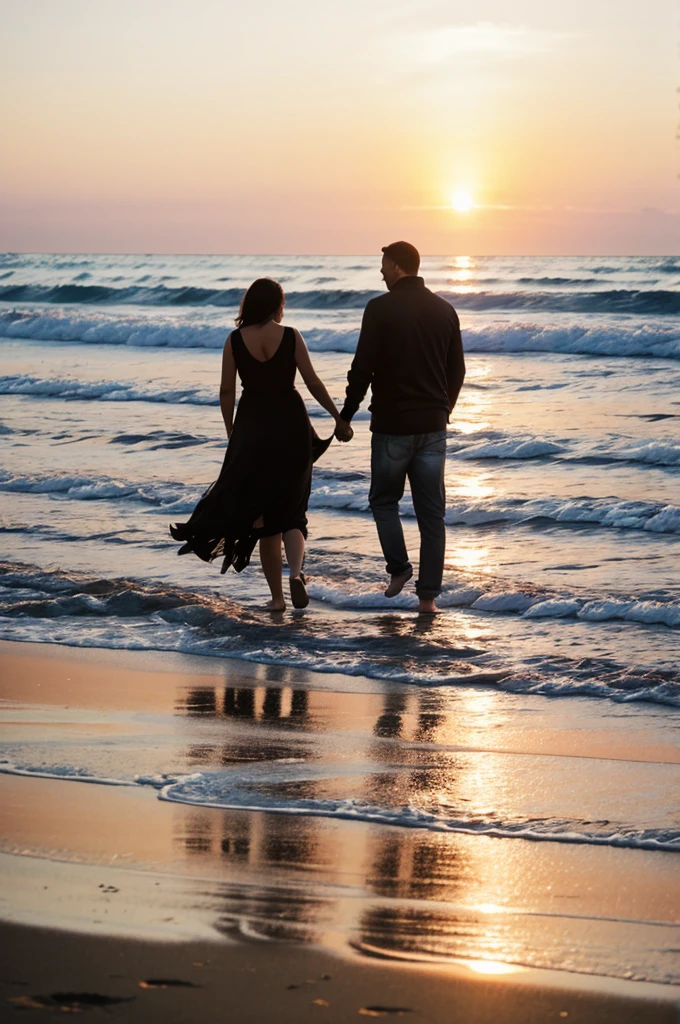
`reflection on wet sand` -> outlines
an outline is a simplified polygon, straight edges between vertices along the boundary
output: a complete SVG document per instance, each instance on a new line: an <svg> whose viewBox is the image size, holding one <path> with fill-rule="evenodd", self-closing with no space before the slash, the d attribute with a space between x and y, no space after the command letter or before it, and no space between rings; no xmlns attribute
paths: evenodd
<svg viewBox="0 0 680 1024"><path fill-rule="evenodd" d="M149 886L174 890L171 904L198 926L358 949L391 957L463 959L490 965L507 962L672 982L680 978L676 906L677 870L672 848L623 848L627 828L635 845L652 824L657 837L673 825L666 798L678 777L667 718L636 717L636 707L570 700L560 705L559 728L545 698L517 697L488 686L421 687L312 676L278 667L215 666L214 675L182 662L173 676L119 666L98 684L106 700L101 709L84 655L80 667L82 689L74 688L75 659L65 660L50 689L41 682L42 661L29 672L18 669L6 720L12 760L22 774L4 776L4 850L27 862L44 857L107 866L136 892L157 872ZM63 907L51 888L33 886L28 870L26 891L15 898L29 910L45 900L62 915ZM382 617L380 640L421 627L392 614ZM443 627L437 622L421 626L423 651ZM154 910L159 922L168 921L167 894ZM89 889L82 898L81 919L92 917ZM450 632L449 643L473 642L470 634ZM34 685L35 709L25 705L27 685ZM123 782L104 788L90 784L96 779ZM59 712L45 720L45 698Z"/></svg>
<svg viewBox="0 0 680 1024"><path fill-rule="evenodd" d="M374 735L385 738L390 737L400 737L403 725L403 714L407 707L407 696L401 693L387 693L385 697L385 710L376 720L373 730Z"/></svg>
<svg viewBox="0 0 680 1024"><path fill-rule="evenodd" d="M478 931L472 944L463 942L461 911L455 908L464 903L475 864L451 837L389 828L367 828L358 824L349 842L345 831L323 818L210 810L184 816L175 838L188 855L218 855L239 869L249 868L257 878L271 870L299 877L300 872L321 874L325 882L354 892L352 899L342 893L323 900L261 886L229 889L220 917L221 927L228 931L237 927L248 934L310 942L319 941L320 932L334 931L340 923L352 944L390 953L454 956L481 956ZM267 738L267 727L305 726L309 719L328 718L329 695L272 685L238 690L232 687L188 690L176 707L179 712L220 720L240 718L242 727L254 730L249 738L241 730L218 746L191 747L186 759L196 764L233 764L245 760L267 762L309 756L295 741L287 744L277 734ZM445 718L441 696L426 692L411 694L389 691L381 696L382 710L361 723L363 729L380 740L399 739L418 744L432 743ZM374 804L411 803L425 806L441 780L431 764L420 768L415 762L409 771L398 773L367 773L360 781L359 797ZM379 743L369 748L376 763L409 762L414 756L405 748ZM303 799L323 794L318 782L306 780L294 790ZM458 775L449 764L446 778L450 787ZM400 621L385 622L385 629L400 628ZM439 906L435 913L426 906L433 899ZM353 777L350 790L356 793L358 779ZM390 902L371 905L371 897ZM441 903L451 903L450 910L442 910ZM410 901L406 910L400 902Z"/></svg>
<svg viewBox="0 0 680 1024"><path fill-rule="evenodd" d="M402 959L464 962L478 973L509 973L528 966L591 973L595 962L599 972L617 977L631 977L630 964L653 974L660 942L670 947L677 938L673 926L573 913L573 906L556 905L541 913L511 906L513 899L530 885L540 895L555 881L554 861L514 860L509 844L486 838L409 832L357 824L350 835L336 822L268 814L207 811L186 817L175 838L189 855L218 854L229 869L230 882L215 883L207 893L217 930L246 939L271 939L339 948L349 946L366 955Z"/></svg>
<svg viewBox="0 0 680 1024"><path fill-rule="evenodd" d="M242 937L341 947L349 945L363 954L399 959L463 961L480 973L506 973L524 966L591 972L594 961L601 972L621 977L630 976L630 962L652 971L660 942L673 943L673 927L574 914L570 906L539 913L511 906L517 888L531 884L540 892L555 873L543 865L514 863L505 843L479 837L444 836L413 832L403 835L390 828L358 826L349 839L336 822L262 814L207 811L187 819L176 839L190 855L220 854L230 867L231 882L215 884L208 893L216 929ZM493 895L499 903L483 902L482 895Z"/></svg>
<svg viewBox="0 0 680 1024"><path fill-rule="evenodd" d="M437 911L436 917L425 907L410 907L407 914L381 905L366 907L372 896L391 902L412 901L461 902L474 865L449 837L389 828L368 828L358 823L350 835L335 822L319 817L204 809L184 815L176 822L175 842L190 856L218 856L249 877L247 885L220 887L225 900L220 910L220 927L227 932L236 928L247 934L311 942L340 927L354 945L408 953L431 947L429 921L439 935L456 934L457 911ZM240 730L216 745L192 745L187 752L187 762L199 766L236 764L245 760L267 763L310 756L294 736L288 744L277 732L268 736L269 728L305 727L312 719L327 718L332 695L270 684L266 687L195 689L186 691L176 705L177 713L220 721L240 718ZM414 743L430 743L444 718L437 696L430 693L411 694L388 691L380 697L381 709L361 722L361 729L380 740L405 739ZM368 772L360 781L353 775L349 788L360 796L374 804L425 802L436 773L416 765L402 773ZM310 897L296 888L288 892L254 882L273 871L289 885L304 871L336 889L333 897ZM399 752L390 744L379 743L368 748L377 763L409 759L407 747ZM306 799L325 794L319 780L303 780L292 789L296 796ZM378 699L371 700L372 708L378 710ZM442 917L450 926L442 929Z"/></svg>
<svg viewBox="0 0 680 1024"><path fill-rule="evenodd" d="M256 719L260 721L275 721L280 725L285 719L295 724L307 714L309 695L307 690L280 687L250 688L237 688L228 686L223 688L191 688L182 694L176 705L176 711L190 716L199 716Z"/></svg>
<svg viewBox="0 0 680 1024"><path fill-rule="evenodd" d="M585 971L597 961L602 972L624 977L627 960L653 972L659 945L675 941L644 920L644 910L628 907L609 879L619 877L618 851L468 835L363 821L349 822L325 815L324 801L347 803L350 818L354 801L367 808L417 809L435 815L500 815L516 787L541 786L526 756L470 746L477 737L507 736L508 705L490 690L472 688L452 696L448 691L391 689L379 694L350 695L295 686L290 675L277 682L267 675L262 686L188 688L174 704L178 720L194 719L184 757L189 768L227 773L226 794L236 793L237 806L185 807L175 820L174 845L186 858L220 864L222 880L210 894L219 929L248 936L352 946L366 953L390 957L473 961L479 971L505 970L505 963ZM577 764L560 776L554 763L547 799L567 799ZM385 632L404 628L398 617L384 617ZM600 880L586 891L578 884L581 877ZM278 814L267 810L266 800L278 802Z"/></svg>

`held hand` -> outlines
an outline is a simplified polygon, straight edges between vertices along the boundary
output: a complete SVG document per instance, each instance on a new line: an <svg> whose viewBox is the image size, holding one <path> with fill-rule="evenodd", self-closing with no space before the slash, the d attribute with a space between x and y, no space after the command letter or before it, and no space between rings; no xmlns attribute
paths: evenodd
<svg viewBox="0 0 680 1024"><path fill-rule="evenodd" d="M340 442L348 442L352 439L354 432L350 424L342 419L340 418L336 421L335 436Z"/></svg>

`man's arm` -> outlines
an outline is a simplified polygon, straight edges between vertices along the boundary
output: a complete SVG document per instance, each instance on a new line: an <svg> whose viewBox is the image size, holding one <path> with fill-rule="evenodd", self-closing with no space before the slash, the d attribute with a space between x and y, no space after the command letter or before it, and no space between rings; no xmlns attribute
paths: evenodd
<svg viewBox="0 0 680 1024"><path fill-rule="evenodd" d="M379 340L376 312L373 299L365 307L360 334L355 355L347 377L346 399L342 410L340 414L341 420L348 424L360 406L372 381L377 359Z"/></svg>
<svg viewBox="0 0 680 1024"><path fill-rule="evenodd" d="M449 416L455 405L464 380L466 372L459 321L456 314L452 329L447 358L447 389L449 401Z"/></svg>

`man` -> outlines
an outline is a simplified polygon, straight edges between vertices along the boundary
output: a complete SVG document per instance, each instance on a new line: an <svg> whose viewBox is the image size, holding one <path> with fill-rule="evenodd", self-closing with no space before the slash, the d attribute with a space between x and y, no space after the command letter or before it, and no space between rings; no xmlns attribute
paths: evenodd
<svg viewBox="0 0 680 1024"><path fill-rule="evenodd" d="M372 443L370 505L391 579L384 594L394 598L413 575L399 516L399 502L408 476L421 539L419 574L416 584L420 613L436 613L435 600L441 590L445 549L445 488L446 426L464 380L465 368L458 316L450 304L427 289L419 275L420 257L415 246L401 240L383 248L382 275L389 293L371 300L365 308L357 349L348 376L346 399L335 433L340 440L349 440L352 429L349 424L371 385L372 390L371 417Z"/></svg>

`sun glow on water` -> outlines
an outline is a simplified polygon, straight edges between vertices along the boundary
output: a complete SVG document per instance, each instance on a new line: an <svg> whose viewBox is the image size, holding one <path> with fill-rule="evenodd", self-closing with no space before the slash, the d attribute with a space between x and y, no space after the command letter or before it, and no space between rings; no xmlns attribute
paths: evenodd
<svg viewBox="0 0 680 1024"><path fill-rule="evenodd" d="M470 969L476 973L488 975L500 975L520 972L524 969L519 966L499 961L483 960L472 961L464 961Z"/></svg>

